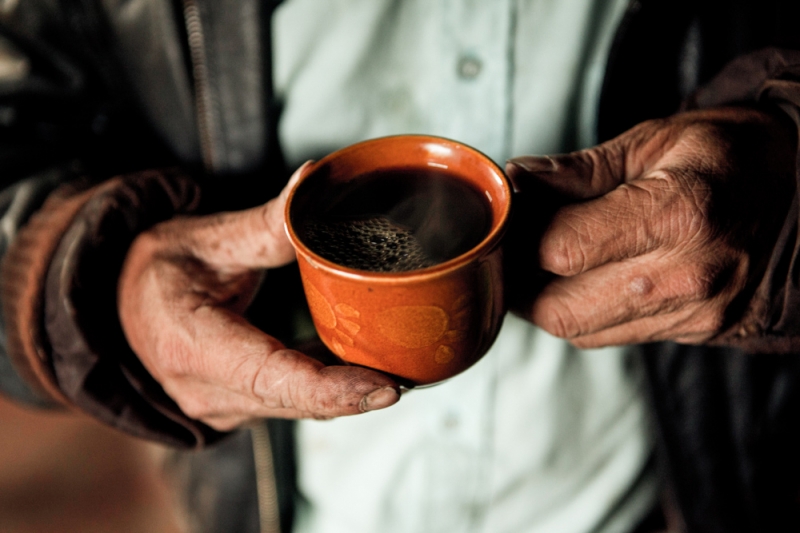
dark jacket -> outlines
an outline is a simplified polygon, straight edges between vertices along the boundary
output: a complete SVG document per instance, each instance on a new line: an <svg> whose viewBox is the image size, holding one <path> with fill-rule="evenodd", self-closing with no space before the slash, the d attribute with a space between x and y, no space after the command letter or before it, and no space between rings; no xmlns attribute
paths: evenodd
<svg viewBox="0 0 800 533"><path fill-rule="evenodd" d="M287 176L274 135L281 105L272 98L268 23L273 3L263 0L25 0L0 8L0 33L14 48L0 57L16 63L16 75L0 80L0 166L5 190L0 196L3 266L0 278L3 318L0 387L23 402L79 409L129 433L186 448L203 448L224 436L183 414L144 369L127 345L116 317L116 280L128 246L137 233L176 214L246 207L272 197ZM795 196L762 281L748 293L715 346L690 346L662 343L641 347L659 432L658 459L685 530L694 532L777 531L800 528L800 293L797 267L799 202ZM599 108L598 136L606 140L642 120L672 114L681 106L748 105L779 109L800 125L800 8L794 0L633 0L613 44ZM270 422L284 529L291 521L293 486L290 424ZM213 470L211 458L241 456L241 435L190 459ZM250 316L291 342L289 326L255 304ZM288 301L296 297L295 284L279 282L265 289ZM229 487L219 494L252 494L255 481L248 477L237 493ZM272 278L294 279L290 268ZM198 480L203 471L189 470L185 477Z"/></svg>

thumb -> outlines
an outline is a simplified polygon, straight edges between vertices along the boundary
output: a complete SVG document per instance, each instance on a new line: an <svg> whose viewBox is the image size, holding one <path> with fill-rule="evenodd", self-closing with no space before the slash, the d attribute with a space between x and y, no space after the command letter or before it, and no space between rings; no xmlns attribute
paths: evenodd
<svg viewBox="0 0 800 533"><path fill-rule="evenodd" d="M623 139L618 138L590 149L561 155L536 157L532 156L517 157L506 162L506 173L516 190L514 214L506 238L506 245L504 249L506 286L514 288L506 293L510 308L518 310L526 309L552 277L551 273L530 268L532 264L538 264L540 241L559 210L565 206L592 199L605 195L624 182L625 172Z"/></svg>
<svg viewBox="0 0 800 533"><path fill-rule="evenodd" d="M593 148L567 154L540 157L534 156L524 156L511 159L506 163L506 172L516 191L524 193L543 187L572 201L592 199L609 192L625 181L625 161L624 152L618 144L612 146L608 143Z"/></svg>
<svg viewBox="0 0 800 533"><path fill-rule="evenodd" d="M632 181L645 175L653 166L657 166L662 156L674 143L674 126L664 121L654 120L642 123L611 140L591 148L567 154L540 157L526 156L510 159L506 166L506 172L514 187L516 192L529 192L543 189L572 201L587 200L604 195L623 183Z"/></svg>
<svg viewBox="0 0 800 533"><path fill-rule="evenodd" d="M286 202L290 191L307 172L312 162L307 162L297 170L279 195L265 204L249 209L236 212L221 213L193 219L187 227L183 236L193 255L209 265L223 269L253 269L272 268L291 262L295 256L294 250L285 232L283 215Z"/></svg>

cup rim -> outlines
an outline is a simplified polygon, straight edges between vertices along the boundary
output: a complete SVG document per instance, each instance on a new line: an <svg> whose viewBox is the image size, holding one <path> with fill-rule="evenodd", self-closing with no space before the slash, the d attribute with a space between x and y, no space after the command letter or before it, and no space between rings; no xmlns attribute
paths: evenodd
<svg viewBox="0 0 800 533"><path fill-rule="evenodd" d="M487 255L498 246L506 230L511 211L512 191L508 178L499 166L490 158L482 152L464 143L441 136L414 134L400 134L373 138L350 145L329 154L312 164L290 191L284 209L284 224L285 230L300 259L307 260L311 266L348 279L365 280L381 284L392 284L402 280L403 282L429 280L444 276L483 255ZM450 145L466 150L484 161L495 173L507 199L497 223L493 223L490 232L477 244L469 250L451 259L426 268L400 272L378 272L362 270L344 266L326 259L311 250L298 236L291 223L291 209L298 187L317 170L334 160L373 144L381 144L398 139L414 140L421 144L426 142Z"/></svg>

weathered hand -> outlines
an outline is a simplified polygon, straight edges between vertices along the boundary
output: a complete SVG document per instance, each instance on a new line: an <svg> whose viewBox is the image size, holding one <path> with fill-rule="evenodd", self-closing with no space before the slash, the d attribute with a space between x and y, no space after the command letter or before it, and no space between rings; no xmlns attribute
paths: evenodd
<svg viewBox="0 0 800 533"><path fill-rule="evenodd" d="M546 330L583 347L662 340L696 343L707 342L730 326L742 312L762 274L794 191L796 132L783 118L743 107L681 113L667 119L645 122L601 146L571 154L551 157L523 157L511 160L506 168L525 205L535 205L537 193L565 200L542 231L518 231L508 246L518 250L510 255L519 261L519 248L529 247L528 273L536 270L535 264L555 275L535 297L513 303L519 312Z"/></svg>
<svg viewBox="0 0 800 533"><path fill-rule="evenodd" d="M241 316L257 290L264 269L290 263L294 258L294 252L284 232L283 211L289 188L288 184L279 197L262 206L245 211L202 217L179 218L160 224L137 237L128 253L118 286L119 315L129 343L147 369L188 416L198 419L219 430L229 430L255 417L324 418L353 414L389 406L399 399L397 385L385 375L363 368L340 366L327 366L296 351L285 349L281 343L252 326ZM298 179L303 166L292 179Z"/></svg>

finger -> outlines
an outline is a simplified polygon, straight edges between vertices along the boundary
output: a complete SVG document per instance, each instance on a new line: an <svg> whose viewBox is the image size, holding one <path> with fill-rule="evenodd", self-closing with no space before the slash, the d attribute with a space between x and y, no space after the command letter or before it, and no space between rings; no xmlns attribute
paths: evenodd
<svg viewBox="0 0 800 533"><path fill-rule="evenodd" d="M209 265L223 270L227 269L236 270L271 268L283 265L292 261L295 256L294 250L285 232L283 216L286 201L290 191L308 170L311 163L310 161L300 167L293 175L279 196L260 206L242 211L223 213L193 219L185 228L182 237L194 256Z"/></svg>
<svg viewBox="0 0 800 533"><path fill-rule="evenodd" d="M399 400L399 387L391 378L375 371L358 367L326 367L317 361L298 352L286 349L276 340L251 325L239 316L221 308L206 306L197 309L189 320L193 335L182 361L172 367L170 374L165 381L183 378L221 388L248 397L254 407L246 412L259 416L281 416L330 417L354 414L389 406Z"/></svg>
<svg viewBox="0 0 800 533"><path fill-rule="evenodd" d="M710 301L720 295L726 285L718 281L726 276L726 269L717 265L699 265L673 258L666 258L650 254L637 261L628 261L607 265L573 277L556 279L546 286L532 305L529 316L532 322L554 335L569 339L579 338L644 318L671 314L685 307L701 302Z"/></svg>
<svg viewBox="0 0 800 533"><path fill-rule="evenodd" d="M189 417L204 423L219 431L230 431L256 418L252 413L255 409L252 400L244 395L202 382L196 382L189 380L167 382L164 386L165 392L176 401L182 412Z"/></svg>
<svg viewBox="0 0 800 533"><path fill-rule="evenodd" d="M251 396L206 383L187 380L179 383L170 383L165 389L170 396L174 398L185 414L192 418L200 420L218 430L227 431L255 419L266 418L281 418L294 419L309 418L325 420L340 416L346 416L384 408L398 401L398 391L393 387L385 387L378 389L361 400L356 409L299 409L293 405L288 406L269 404L256 400ZM361 373L367 369L356 367L336 366L338 367L323 367L330 371L344 374ZM352 379L346 376L345 381Z"/></svg>
<svg viewBox="0 0 800 533"><path fill-rule="evenodd" d="M219 431L229 431L257 419L270 418L288 418L295 419L304 418L327 419L332 417L318 415L293 409L273 408L265 408L260 402L254 401L251 397L202 382L184 381L178 383L173 383L164 388L172 398L178 398L177 402L182 411L191 418L201 421Z"/></svg>
<svg viewBox="0 0 800 533"><path fill-rule="evenodd" d="M624 345L663 341L672 341L687 344L701 344L709 340L720 331L724 323L718 302L697 302L670 314L646 317L619 325L594 333L574 338L569 341L577 347L584 349L618 345Z"/></svg>
<svg viewBox="0 0 800 533"><path fill-rule="evenodd" d="M527 156L513 158L507 162L506 172L517 192L524 192L544 185L573 200L586 200L606 194L622 183L632 181L647 173L674 142L674 128L667 120L645 121L615 138L592 148L568 154L541 157Z"/></svg>
<svg viewBox="0 0 800 533"><path fill-rule="evenodd" d="M516 192L525 192L542 185L572 200L583 200L597 197L611 190L624 181L623 177L624 167L619 155L614 151L610 152L606 147L601 145L593 149L561 155L537 157L533 156L524 156L509 160L506 165L506 172Z"/></svg>
<svg viewBox="0 0 800 533"><path fill-rule="evenodd" d="M690 226L698 221L690 216L694 213L692 200L681 193L681 188L665 177L653 177L621 185L602 197L583 203L566 206L558 211L541 238L539 250L540 265L543 269L562 276L572 276L610 262L636 257L680 241L691 232Z"/></svg>

